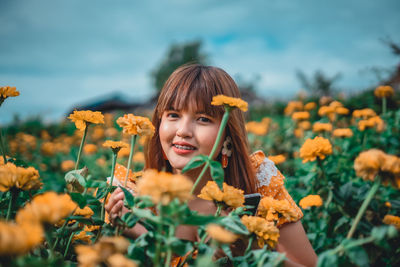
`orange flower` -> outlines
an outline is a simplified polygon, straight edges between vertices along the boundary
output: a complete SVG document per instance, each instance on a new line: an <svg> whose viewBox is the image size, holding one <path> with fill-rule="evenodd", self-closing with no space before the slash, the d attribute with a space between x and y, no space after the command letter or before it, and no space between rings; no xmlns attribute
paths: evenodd
<svg viewBox="0 0 400 267"><path fill-rule="evenodd" d="M310 102L306 104L305 103L304 109L308 111L313 109L316 108L317 104L314 102Z"/></svg>
<svg viewBox="0 0 400 267"><path fill-rule="evenodd" d="M307 111L300 111L302 112L298 111L300 112L294 112L292 115L292 120L298 121L301 120L306 120L310 118L310 113Z"/></svg>
<svg viewBox="0 0 400 267"><path fill-rule="evenodd" d="M301 128L298 128L294 129L294 135L298 138L303 138L304 134L304 130Z"/></svg>
<svg viewBox="0 0 400 267"><path fill-rule="evenodd" d="M183 202L190 199L192 197L190 193L193 183L185 176L178 174L173 174L165 172L157 172L156 170L150 169L144 172L142 178L138 181L137 186L137 191L139 195L146 195L151 196L153 203L157 204L161 202L163 206L166 205L174 199L176 198L180 201Z"/></svg>
<svg viewBox="0 0 400 267"><path fill-rule="evenodd" d="M20 92L16 90L16 87L4 86L5 87L0 87L0 106L4 100L9 97L13 97L21 95L20 94Z"/></svg>
<svg viewBox="0 0 400 267"><path fill-rule="evenodd" d="M103 147L107 147L112 149L114 151L112 152L117 154L121 148L127 148L128 146L129 145L121 141L115 141L107 140L103 143Z"/></svg>
<svg viewBox="0 0 400 267"><path fill-rule="evenodd" d="M298 217L298 216L290 204L288 200L285 199L281 200L277 200L271 197L263 197L260 202L258 208L258 213L264 218L265 218L269 221L274 221L278 222L278 220L282 217L286 219L288 221L293 221L299 218Z"/></svg>
<svg viewBox="0 0 400 267"><path fill-rule="evenodd" d="M123 133L131 135L148 136L146 135L151 136L154 134L155 130L154 126L148 118L139 116L135 116L132 114L126 114L122 117L119 117L117 120L118 125L123 128Z"/></svg>
<svg viewBox="0 0 400 267"><path fill-rule="evenodd" d="M296 111L300 111L303 110L303 103L300 101L289 101L284 111L284 114L288 116L292 114L292 113Z"/></svg>
<svg viewBox="0 0 400 267"><path fill-rule="evenodd" d="M84 111L80 111L74 110L73 114L72 114L68 117L71 121L75 123L76 127L80 130L85 130L86 126L91 123L96 124L103 124L104 122L104 117L101 112L95 111L97 112L89 111L90 110Z"/></svg>
<svg viewBox="0 0 400 267"><path fill-rule="evenodd" d="M237 189L235 187L227 185L226 183L223 183L223 191L220 190L216 182L212 181L208 181L206 185L202 189L198 197L207 200L218 202L223 202L228 206L233 208L242 207L244 203L244 194L243 190Z"/></svg>
<svg viewBox="0 0 400 267"><path fill-rule="evenodd" d="M345 115L349 114L350 110L346 108L342 107L337 107L335 111L336 113L341 115Z"/></svg>
<svg viewBox="0 0 400 267"><path fill-rule="evenodd" d="M325 123L315 122L313 125L313 132L328 132L332 131L332 124L330 123Z"/></svg>
<svg viewBox="0 0 400 267"><path fill-rule="evenodd" d="M87 155L92 155L96 153L97 151L97 146L94 144L85 144L83 148L83 153Z"/></svg>
<svg viewBox="0 0 400 267"><path fill-rule="evenodd" d="M31 167L26 168L18 167L12 163L8 163L4 165L0 165L0 191L5 192L13 188L17 188L24 191L31 190L39 189L42 185L42 184L39 178L39 173L35 168Z"/></svg>
<svg viewBox="0 0 400 267"><path fill-rule="evenodd" d="M144 153L142 152L138 152L134 154L133 157L133 161L136 162L143 163L145 162Z"/></svg>
<svg viewBox="0 0 400 267"><path fill-rule="evenodd" d="M394 95L394 89L390 86L378 86L375 90L374 92L375 96L381 98L385 98L390 97Z"/></svg>
<svg viewBox="0 0 400 267"><path fill-rule="evenodd" d="M358 123L358 127L360 131L364 131L367 128L371 128L375 127L378 132L384 131L383 130L385 125L383 120L378 116L375 116L365 120L360 120Z"/></svg>
<svg viewBox="0 0 400 267"><path fill-rule="evenodd" d="M303 163L307 162L308 161L315 161L318 156L321 160L323 159L328 155L332 154L332 146L328 139L327 139L318 136L313 139L308 138L305 142L300 149L300 157L303 158Z"/></svg>
<svg viewBox="0 0 400 267"><path fill-rule="evenodd" d="M206 229L207 232L210 237L221 243L227 243L225 244L233 243L238 237L238 236L229 231L222 227L216 224L209 224Z"/></svg>
<svg viewBox="0 0 400 267"><path fill-rule="evenodd" d="M376 149L371 149L360 153L357 157L354 162L354 167L357 176L361 177L365 180L369 180L373 181L380 170L385 158L385 154L383 151Z"/></svg>
<svg viewBox="0 0 400 267"><path fill-rule="evenodd" d="M260 136L263 136L267 134L269 126L269 123L258 122L254 121L249 121L251 122L246 123L246 131L253 134Z"/></svg>
<svg viewBox="0 0 400 267"><path fill-rule="evenodd" d="M302 129L303 130L309 130L311 127L311 123L308 121L301 121L299 122L298 123L298 128Z"/></svg>
<svg viewBox="0 0 400 267"><path fill-rule="evenodd" d="M284 162L285 162L286 158L283 154L279 154L279 155L272 156L268 156L268 159L272 160L276 165L280 164Z"/></svg>
<svg viewBox="0 0 400 267"><path fill-rule="evenodd" d="M347 128L338 128L333 131L333 136L338 137L349 137L353 136L353 133L351 129Z"/></svg>
<svg viewBox="0 0 400 267"><path fill-rule="evenodd" d="M315 206L318 207L322 205L324 203L319 195L308 195L300 200L299 204L303 209L307 209L307 208Z"/></svg>
<svg viewBox="0 0 400 267"><path fill-rule="evenodd" d="M229 106L232 108L238 108L245 112L248 110L248 103L241 99L240 98L230 97L223 95L216 95L218 96L214 96L212 99L211 105L218 106L220 105Z"/></svg>
<svg viewBox="0 0 400 267"><path fill-rule="evenodd" d="M75 163L74 161L70 160L66 160L62 162L61 165L61 170L64 172L74 169Z"/></svg>
<svg viewBox="0 0 400 267"><path fill-rule="evenodd" d="M244 215L241 219L242 223L246 226L249 232L253 233L257 236L258 244L261 249L266 242L273 249L277 243L279 236L279 229L275 226L273 222L268 221L265 219L260 217Z"/></svg>
<svg viewBox="0 0 400 267"><path fill-rule="evenodd" d="M365 108L367 109L355 110L354 109L352 116L355 118L360 118L367 119L367 118L376 116L376 115L375 111L369 108Z"/></svg>
<svg viewBox="0 0 400 267"><path fill-rule="evenodd" d="M385 215L383 221L383 223L393 225L398 229L400 230L400 217L392 215Z"/></svg>

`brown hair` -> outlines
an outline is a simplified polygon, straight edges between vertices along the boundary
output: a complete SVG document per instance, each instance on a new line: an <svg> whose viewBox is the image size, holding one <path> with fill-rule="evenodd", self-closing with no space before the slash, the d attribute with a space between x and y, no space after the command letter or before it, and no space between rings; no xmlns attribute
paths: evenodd
<svg viewBox="0 0 400 267"><path fill-rule="evenodd" d="M214 117L222 117L225 109L221 106L211 106L213 96L221 94L232 97L240 97L239 89L231 77L223 70L216 67L192 64L181 66L173 72L165 83L161 91L153 116L152 122L156 129L153 137L149 142L145 152L146 162L146 168L153 168L159 170L163 170L172 171L170 164L163 158L162 149L159 137L159 128L161 121L162 114L167 110L188 110L192 108L197 111L203 112ZM255 171L251 163L249 156L249 148L243 113L240 109L234 109L231 113L225 130L226 136L230 136L232 140L232 155L229 159L229 163L225 171L225 182L237 188L241 188L247 193L252 193L256 192ZM219 154L216 159L220 161L221 155Z"/></svg>

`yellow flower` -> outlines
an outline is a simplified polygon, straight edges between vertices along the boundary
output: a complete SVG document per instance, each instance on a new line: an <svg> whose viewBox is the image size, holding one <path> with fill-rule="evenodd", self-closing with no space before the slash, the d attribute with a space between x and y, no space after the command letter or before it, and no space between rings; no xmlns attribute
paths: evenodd
<svg viewBox="0 0 400 267"><path fill-rule="evenodd" d="M279 229L275 226L273 222L268 221L265 219L260 217L244 215L241 219L242 223L246 226L249 231L250 232L256 234L258 242L259 247L263 247L266 242L271 248L274 248L277 243L279 236Z"/></svg>
<svg viewBox="0 0 400 267"><path fill-rule="evenodd" d="M288 200L285 199L281 200L277 200L271 197L263 197L260 202L258 208L258 212L261 216L269 221L277 221L282 217L286 219L288 221L293 221L299 218L297 214L290 204Z"/></svg>
<svg viewBox="0 0 400 267"><path fill-rule="evenodd" d="M78 245L74 247L77 254L77 259L80 267L96 267L101 261L101 256L98 252L93 246L82 245Z"/></svg>
<svg viewBox="0 0 400 267"><path fill-rule="evenodd" d="M91 139L93 142L97 142L104 139L105 135L105 131L103 127L101 126L97 126L93 128L93 131L91 135Z"/></svg>
<svg viewBox="0 0 400 267"><path fill-rule="evenodd" d="M353 136L353 133L351 129L347 128L338 128L333 131L333 136L338 137L349 137Z"/></svg>
<svg viewBox="0 0 400 267"><path fill-rule="evenodd" d="M212 100L211 105L217 106L220 105L226 105L232 107L236 107L240 109L245 112L248 110L248 103L243 100L239 98L230 97L223 95L216 95L218 96L214 96Z"/></svg>
<svg viewBox="0 0 400 267"><path fill-rule="evenodd" d="M287 106L285 107L284 114L287 116L291 115L292 113L296 111L300 111L303 110L303 103L300 101L289 101Z"/></svg>
<svg viewBox="0 0 400 267"><path fill-rule="evenodd" d="M75 202L73 202L68 194L58 194L54 192L50 191L43 194L35 196L31 202L27 204L24 208L18 211L16 217L16 222L20 224L27 222L33 223L37 222L41 222L50 224L54 224L58 222L71 214L77 206Z"/></svg>
<svg viewBox="0 0 400 267"><path fill-rule="evenodd" d="M311 123L308 121L301 121L297 123L298 127L299 128L303 130L309 130L311 127Z"/></svg>
<svg viewBox="0 0 400 267"><path fill-rule="evenodd" d="M92 155L96 153L97 151L97 146L94 144L85 144L83 148L83 153L87 155Z"/></svg>
<svg viewBox="0 0 400 267"><path fill-rule="evenodd" d="M369 108L365 108L365 109L358 110L354 110L352 116L355 118L360 118L367 119L367 118L376 116L376 112L373 110Z"/></svg>
<svg viewBox="0 0 400 267"><path fill-rule="evenodd" d="M4 192L9 190L12 188L17 188L24 191L29 190L33 190L41 188L42 184L39 178L39 174L37 170L32 167L24 168L15 166L13 163L8 163L4 165L0 165L0 191Z"/></svg>
<svg viewBox="0 0 400 267"><path fill-rule="evenodd" d="M55 146L53 142L49 142L50 141L46 142L43 142L41 146L41 153L46 156L52 156L56 153Z"/></svg>
<svg viewBox="0 0 400 267"><path fill-rule="evenodd" d="M137 182L137 190L139 195L147 195L151 197L154 204L160 203L165 206L175 198L182 202L189 200L191 196L190 192L193 184L191 180L186 177L182 175L177 174L173 174L165 172L158 172L152 169L144 171L142 178Z"/></svg>
<svg viewBox="0 0 400 267"><path fill-rule="evenodd" d="M0 87L0 104L5 99L9 97L13 97L21 95L20 94L20 92L16 90L16 87L4 86L5 87Z"/></svg>
<svg viewBox="0 0 400 267"><path fill-rule="evenodd" d="M80 233L73 236L72 241L74 241L79 240L89 244L91 243L91 237L94 235L89 235L88 232L84 231L81 231Z"/></svg>
<svg viewBox="0 0 400 267"><path fill-rule="evenodd" d="M394 95L394 89L390 86L378 86L375 90L374 92L375 96L381 98L385 98L390 97Z"/></svg>
<svg viewBox="0 0 400 267"><path fill-rule="evenodd" d="M307 209L307 208L315 206L318 207L322 205L324 203L319 195L308 195L300 200L299 204L303 209Z"/></svg>
<svg viewBox="0 0 400 267"><path fill-rule="evenodd" d="M222 227L216 224L209 224L206 229L207 232L210 237L221 243L227 243L225 244L232 243L238 238L238 236L229 231Z"/></svg>
<svg viewBox="0 0 400 267"><path fill-rule="evenodd" d="M300 157L303 158L303 163L307 162L308 161L315 161L318 156L321 160L323 159L328 155L332 154L332 146L328 139L327 139L318 136L313 139L308 138L305 142L300 149Z"/></svg>
<svg viewBox="0 0 400 267"><path fill-rule="evenodd" d="M43 239L43 228L38 224L31 224L27 223L21 224L7 223L0 220L0 256L6 256L21 255L26 253L41 243Z"/></svg>
<svg viewBox="0 0 400 267"><path fill-rule="evenodd" d="M390 202L388 201L387 200L384 204L386 207L391 208L392 206Z"/></svg>
<svg viewBox="0 0 400 267"><path fill-rule="evenodd" d="M124 148L123 149L122 147L118 153L118 157L128 157L130 153L130 146L128 143L128 146Z"/></svg>
<svg viewBox="0 0 400 267"><path fill-rule="evenodd" d="M357 157L354 162L354 167L357 176L361 177L365 180L369 180L373 181L380 170L385 158L385 154L383 151L376 149L371 149L360 153Z"/></svg>
<svg viewBox="0 0 400 267"><path fill-rule="evenodd" d="M383 223L393 225L398 229L400 230L400 217L392 215L388 215L390 214L384 216Z"/></svg>
<svg viewBox="0 0 400 267"><path fill-rule="evenodd" d="M251 122L246 123L246 131L254 134L260 136L266 135L268 131L269 125L268 123L259 122L253 121L249 121Z"/></svg>
<svg viewBox="0 0 400 267"><path fill-rule="evenodd" d="M308 111L313 109L317 107L315 106L317 106L315 102L310 102L306 104L305 103L304 109Z"/></svg>
<svg viewBox="0 0 400 267"><path fill-rule="evenodd" d="M244 206L244 199L243 190L237 189L235 187L227 185L226 183L223 183L223 191L220 190L216 182L212 181L208 181L206 185L202 189L198 197L205 200L209 200L217 202L224 202L227 206L235 208Z"/></svg>
<svg viewBox="0 0 400 267"><path fill-rule="evenodd" d="M367 128L371 128L375 127L378 132L379 132L383 131L385 125L383 120L378 116L374 116L364 120L360 120L358 123L358 127L360 131L364 131Z"/></svg>
<svg viewBox="0 0 400 267"><path fill-rule="evenodd" d="M154 134L155 130L154 126L148 118L139 116L135 116L132 114L125 114L123 117L119 117L117 120L118 125L123 128L123 133L131 135L147 136L151 136Z"/></svg>
<svg viewBox="0 0 400 267"><path fill-rule="evenodd" d="M121 254L119 252L118 254L114 254L110 256L107 260L108 264L107 266L112 267L134 267L138 266L133 260L129 259Z"/></svg>
<svg viewBox="0 0 400 267"><path fill-rule="evenodd" d="M73 114L72 114L68 117L71 121L75 123L76 127L80 130L85 130L86 127L88 123L99 124L103 124L104 122L104 117L102 113L97 111L94 112L89 110L85 111L80 111L74 110Z"/></svg>
<svg viewBox="0 0 400 267"><path fill-rule="evenodd" d="M328 116L329 114L333 114L335 111L335 107L331 106L321 106L318 111L318 115L321 116Z"/></svg>
<svg viewBox="0 0 400 267"><path fill-rule="evenodd" d="M294 112L292 115L292 120L298 121L302 120L306 120L310 118L310 113L307 111L301 111L297 112Z"/></svg>
<svg viewBox="0 0 400 267"><path fill-rule="evenodd" d="M138 152L134 154L133 157L133 161L136 162L143 163L145 162L144 153L142 152Z"/></svg>
<svg viewBox="0 0 400 267"><path fill-rule="evenodd" d="M114 153L118 153L121 148L127 148L128 146L129 145L121 141L115 141L107 140L103 143L103 147L107 147L112 149Z"/></svg>
<svg viewBox="0 0 400 267"><path fill-rule="evenodd" d="M304 130L301 128L298 128L294 129L294 135L298 138L303 138L304 134Z"/></svg>
<svg viewBox="0 0 400 267"><path fill-rule="evenodd" d="M272 160L276 165L280 164L284 162L285 162L286 158L283 154L278 154L280 155L268 156L268 159Z"/></svg>
<svg viewBox="0 0 400 267"><path fill-rule="evenodd" d="M76 216L81 216L86 218L90 218L94 213L92 209L90 207L86 206L82 209L78 207L74 212L73 215Z"/></svg>
<svg viewBox="0 0 400 267"><path fill-rule="evenodd" d="M61 165L61 170L64 172L74 169L75 163L74 161L70 160L66 160L62 162Z"/></svg>
<svg viewBox="0 0 400 267"><path fill-rule="evenodd" d="M326 105L332 101L332 97L328 96L323 96L319 99L319 103L321 106Z"/></svg>
<svg viewBox="0 0 400 267"><path fill-rule="evenodd" d="M330 123L325 123L315 122L313 125L313 132L328 132L332 131L332 124Z"/></svg>
<svg viewBox="0 0 400 267"><path fill-rule="evenodd" d="M341 115L345 115L349 114L350 110L344 107L337 107L335 111L336 113Z"/></svg>

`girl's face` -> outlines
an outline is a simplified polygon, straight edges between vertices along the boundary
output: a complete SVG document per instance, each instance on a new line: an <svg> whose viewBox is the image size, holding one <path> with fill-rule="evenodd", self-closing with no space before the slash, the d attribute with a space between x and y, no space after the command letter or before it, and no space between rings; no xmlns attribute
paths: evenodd
<svg viewBox="0 0 400 267"><path fill-rule="evenodd" d="M214 118L202 113L198 113L195 111L184 111L168 110L163 113L159 130L160 141L162 148L172 167L179 173L190 160L193 157L200 154L209 155L215 142L221 121L221 118Z"/></svg>

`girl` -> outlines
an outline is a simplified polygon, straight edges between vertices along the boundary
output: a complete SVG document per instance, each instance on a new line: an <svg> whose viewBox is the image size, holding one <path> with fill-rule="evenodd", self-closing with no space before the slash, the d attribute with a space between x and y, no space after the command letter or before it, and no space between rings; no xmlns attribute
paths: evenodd
<svg viewBox="0 0 400 267"><path fill-rule="evenodd" d="M213 96L222 94L231 97L240 98L239 89L231 77L223 70L215 67L198 65L184 65L173 72L165 84L160 94L153 116L152 122L156 130L154 135L149 143L145 153L146 163L145 168L164 170L174 173L180 173L191 158L200 154L209 155L214 144L224 111L223 106L211 106ZM285 263L286 266L315 266L317 259L316 255L310 244L300 220L302 213L287 192L283 184L284 178L271 161L267 159L260 150L250 155L248 145L243 112L235 108L230 115L226 129L221 143L217 151L222 151L216 155L215 160L222 161L225 168L225 183L244 190L245 194L259 192L263 196L268 196L279 200L287 199L292 206L293 212L297 213L297 220L289 222L282 219L277 223L280 228L280 237L276 248L278 252L285 253L288 259ZM105 208L112 219L127 211L123 205L124 193L118 188L111 196ZM190 208L204 214L214 214L216 209L214 203L196 197L188 203ZM184 226L179 226L176 232L177 237L194 241L198 240L197 231L194 227ZM134 238L146 232L143 226L137 224L131 229L127 230L126 234ZM193 195L197 196L207 181L211 180L211 175L207 173L195 190ZM201 167L184 173L194 181L198 177Z"/></svg>

